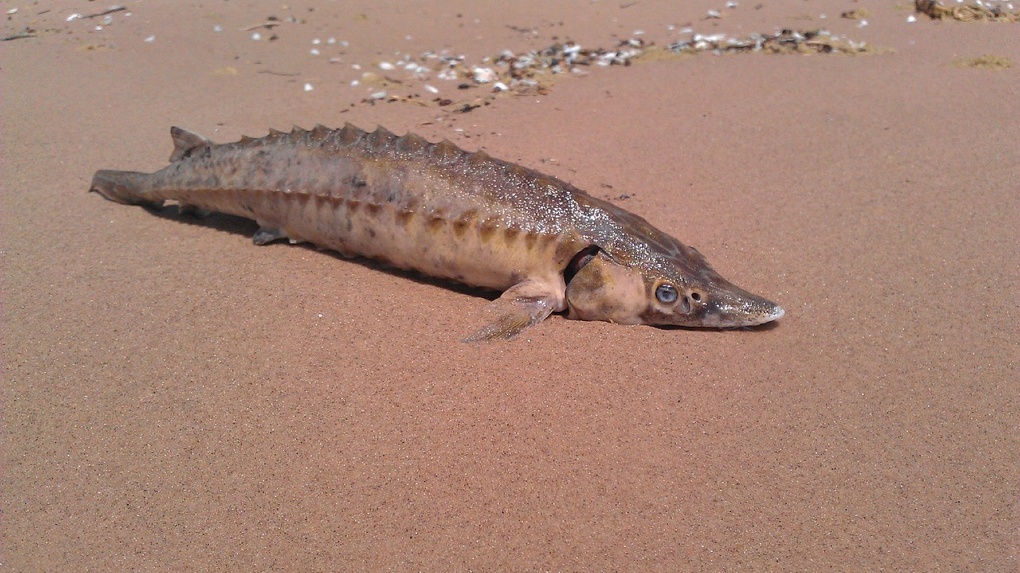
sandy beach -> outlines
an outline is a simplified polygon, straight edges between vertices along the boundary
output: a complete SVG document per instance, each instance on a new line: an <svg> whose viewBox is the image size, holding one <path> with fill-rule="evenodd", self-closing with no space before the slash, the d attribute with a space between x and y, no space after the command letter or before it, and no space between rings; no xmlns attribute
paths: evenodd
<svg viewBox="0 0 1020 573"><path fill-rule="evenodd" d="M6 571L960 571L1020 571L1020 147L1020 23L937 21L915 11L912 2L844 1L538 2L137 1L113 11L106 1L4 1L0 34L0 304L2 308L2 569ZM442 139L553 175L637 214L705 254L722 275L783 305L787 315L773 326L739 330L666 329L550 318L512 342L464 344L492 295L302 246L252 246L253 222L219 215L199 218L120 205L86 192L96 169L155 171L168 163L171 126L182 126L222 143L296 126L345 124ZM530 83L477 82L506 53L535 61ZM811 41L787 54L726 49L785 29ZM590 63L541 62L541 51L570 42L592 52Z"/></svg>

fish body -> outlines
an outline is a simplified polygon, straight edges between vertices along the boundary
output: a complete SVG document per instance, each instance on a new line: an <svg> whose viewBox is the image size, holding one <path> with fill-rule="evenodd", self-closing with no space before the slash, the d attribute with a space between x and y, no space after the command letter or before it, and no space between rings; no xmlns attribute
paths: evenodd
<svg viewBox="0 0 1020 573"><path fill-rule="evenodd" d="M175 145L170 165L154 173L101 170L95 174L91 189L118 203L162 206L167 199L179 203L182 210L203 209L254 219L260 226L252 240L261 245L280 239L310 243L351 256L362 256L433 276L504 292L493 304L495 319L467 340L511 338L555 312L567 311L570 318L639 324L721 327L753 326L782 317L780 306L736 287L718 275L699 252L651 226L645 219L595 198L565 182L518 165L492 158L483 152L466 152L448 141L432 144L414 133L399 137L381 127L368 133L349 124L338 131L319 126L311 130L273 131L267 136L220 145L177 127L170 129Z"/></svg>

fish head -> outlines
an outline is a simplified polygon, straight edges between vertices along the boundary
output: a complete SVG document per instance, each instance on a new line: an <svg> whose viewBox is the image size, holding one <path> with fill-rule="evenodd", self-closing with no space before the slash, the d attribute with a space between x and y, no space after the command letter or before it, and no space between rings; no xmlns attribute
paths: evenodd
<svg viewBox="0 0 1020 573"><path fill-rule="evenodd" d="M691 247L685 247L690 250L681 257L663 257L650 264L626 264L617 260L604 250L596 249L573 262L567 282L566 297L570 318L586 320L600 320L626 324L666 325L688 327L733 328L759 325L781 318L785 311L775 303L746 291L729 282L713 270L701 254Z"/></svg>

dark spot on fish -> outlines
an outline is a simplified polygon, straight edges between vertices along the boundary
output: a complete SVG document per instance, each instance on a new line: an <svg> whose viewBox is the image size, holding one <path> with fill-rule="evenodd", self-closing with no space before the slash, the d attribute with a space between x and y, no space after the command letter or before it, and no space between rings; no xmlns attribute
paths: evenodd
<svg viewBox="0 0 1020 573"><path fill-rule="evenodd" d="M467 221L459 219L453 222L452 226L453 230L457 237L463 237L470 225L471 224Z"/></svg>
<svg viewBox="0 0 1020 573"><path fill-rule="evenodd" d="M498 229L498 223L492 219L488 219L479 226L479 234L482 242L487 243L491 241Z"/></svg>
<svg viewBox="0 0 1020 573"><path fill-rule="evenodd" d="M454 232L456 233L458 237L462 237L468 229L477 222L478 211L474 209L469 209L458 215L452 224Z"/></svg>
<svg viewBox="0 0 1020 573"><path fill-rule="evenodd" d="M439 215L433 215L428 218L427 223L427 228L429 232L433 233L437 233L442 227L445 221L443 217Z"/></svg>

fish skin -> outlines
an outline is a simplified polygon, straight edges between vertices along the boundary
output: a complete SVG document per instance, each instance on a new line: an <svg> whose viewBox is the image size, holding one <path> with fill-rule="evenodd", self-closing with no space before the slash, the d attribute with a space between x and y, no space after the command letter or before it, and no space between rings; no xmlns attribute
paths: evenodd
<svg viewBox="0 0 1020 573"><path fill-rule="evenodd" d="M370 133L349 124L335 131L319 125L312 130L272 131L263 138L244 137L235 143L216 144L195 133L175 127L170 130L175 146L168 166L154 173L99 170L89 189L119 203L161 207L167 199L178 202L183 210L203 209L254 219L260 226L252 241L261 245L280 239L310 243L351 256L362 256L429 275L505 292L492 305L493 320L466 341L509 339L555 312L567 311L570 318L624 323L726 328L758 325L780 318L785 312L778 305L734 286L716 273L697 249L682 244L638 216L592 196L554 177L477 152L466 152L446 140L433 144L414 134L399 137L381 127Z"/></svg>

